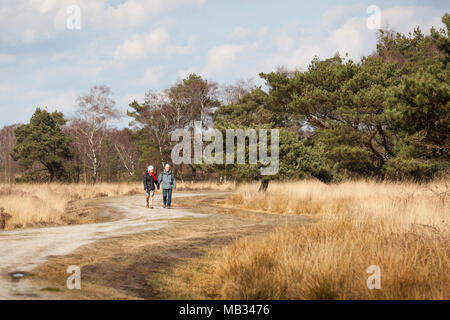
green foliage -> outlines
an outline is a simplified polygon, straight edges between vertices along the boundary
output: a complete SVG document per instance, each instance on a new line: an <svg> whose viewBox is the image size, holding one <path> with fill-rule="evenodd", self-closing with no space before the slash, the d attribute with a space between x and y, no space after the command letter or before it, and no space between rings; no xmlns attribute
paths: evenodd
<svg viewBox="0 0 450 320"><path fill-rule="evenodd" d="M271 128L281 124L277 113L269 109L269 95L260 88L257 88L244 95L240 101L236 104L232 104L227 106L222 106L213 114L213 119L215 127L221 129L235 129L240 128L242 129L252 127L260 127Z"/></svg>
<svg viewBox="0 0 450 320"><path fill-rule="evenodd" d="M394 157L396 158L389 159L383 169L386 178L392 180L413 180L418 181L427 180L431 178L436 171L436 166L431 161L427 160L422 160L418 159L410 158L405 159L400 157Z"/></svg>
<svg viewBox="0 0 450 320"><path fill-rule="evenodd" d="M391 97L388 101L388 105L387 116L391 123L393 129L401 138L397 147L397 152L403 156L431 158L438 158L442 157L449 158L450 146L450 65L446 69L438 70L421 71L411 76L403 78L400 85L395 88Z"/></svg>
<svg viewBox="0 0 450 320"><path fill-rule="evenodd" d="M428 41L432 43L431 48L435 48L434 55L427 54L421 61L417 58L415 71L403 76L398 86L393 89L387 101L385 114L391 130L398 138L395 148L395 157L388 162L384 170L387 178L398 179L405 178L419 180L431 178L433 174L447 172L450 168L450 85L449 44L448 33L450 26L450 17L447 13L442 19L447 28L438 31L433 28L430 36L420 38L422 42Z"/></svg>
<svg viewBox="0 0 450 320"><path fill-rule="evenodd" d="M246 94L237 104L220 107L214 114L214 126L225 134L225 129L279 129L279 170L276 175L266 176L262 176L260 171L262 164L253 165L249 163L249 154L248 138L246 142L246 164L220 165L214 165L215 169L225 175L228 175L239 180L263 180L263 181L284 179L296 179L303 178L307 176L314 176L324 181L331 181L333 178L325 156L324 144L319 144L315 147L305 145L304 141L300 140L298 134L293 131L281 126L283 123L278 116L280 111L271 107L271 102L270 95L258 88L257 88ZM271 139L270 130L268 132L268 149L270 153Z"/></svg>
<svg viewBox="0 0 450 320"><path fill-rule="evenodd" d="M399 138L395 148L397 157L388 163L385 171L388 178L408 178L417 180L431 178L433 173L450 169L450 83L449 70L450 66L448 63L445 69L434 70L431 68L403 78L400 85L394 89L387 105L386 117L390 122L392 131L396 133Z"/></svg>
<svg viewBox="0 0 450 320"><path fill-rule="evenodd" d="M21 166L26 172L28 177L31 179L62 180L64 179L64 171L63 160L71 158L69 146L71 141L70 137L66 135L62 132L61 127L66 123L62 113L58 112L49 113L48 111L37 108L29 123L16 128L15 133L17 141L12 153L14 160L19 162ZM47 172L47 176L42 176L41 171Z"/></svg>
<svg viewBox="0 0 450 320"><path fill-rule="evenodd" d="M133 101L133 102L129 104L131 110L127 111L127 116L134 119L131 123L131 125L136 127L135 131L130 131L137 149L139 157L139 163L144 164L148 163L152 157L151 158L152 153L157 152L157 143L154 136L153 136L148 128L150 126L154 123L160 121L155 115L151 113L148 106L144 103L140 105L137 101Z"/></svg>
<svg viewBox="0 0 450 320"><path fill-rule="evenodd" d="M326 60L314 59L305 72L261 74L270 90L264 101L264 108L273 112L273 117L280 119L283 127L295 130L299 125L303 128L310 128L314 133L308 143L315 146L323 146L327 160L332 163L334 180L340 177L377 177L393 179L427 179L440 172L449 171L450 138L449 65L449 38L450 17L447 13L442 19L447 28L439 30L432 29L430 35L424 35L418 28L407 35L384 31L380 32L376 54L362 59L357 64L338 55Z"/></svg>
<svg viewBox="0 0 450 320"><path fill-rule="evenodd" d="M282 76L278 74L263 75L268 81L271 95L278 96L289 94L290 100L285 98L283 102L293 118L314 130L315 134L314 140L326 147L328 158L336 164L335 168L343 171L350 171L357 175L370 175L374 172L380 172L386 158L392 154L392 146L385 127L383 115L384 103L390 87L395 85L397 72L394 64L386 64L381 59L373 57L365 58L358 64L337 56L323 61L313 60L307 72L299 72L292 77ZM286 85L285 81L292 82L290 86ZM281 87L282 93L277 92Z"/></svg>
<svg viewBox="0 0 450 320"><path fill-rule="evenodd" d="M450 61L450 41L448 37L448 35L450 32L450 14L446 13L442 18L442 22L443 22L445 26L446 27L440 30L437 30L434 28L431 29L431 36L436 46L445 54L444 61L444 66L447 66L449 61Z"/></svg>

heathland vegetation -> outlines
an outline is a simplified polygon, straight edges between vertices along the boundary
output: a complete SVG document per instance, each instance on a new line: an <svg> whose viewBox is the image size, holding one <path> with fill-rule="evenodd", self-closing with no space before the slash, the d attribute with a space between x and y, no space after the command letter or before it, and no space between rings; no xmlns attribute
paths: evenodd
<svg viewBox="0 0 450 320"><path fill-rule="evenodd" d="M267 235L242 239L222 248L211 250L200 259L179 262L169 271L163 273L158 281L162 293L169 298L262 299L449 299L448 287L450 267L449 262L449 232L450 190L446 182L435 182L421 185L403 182L348 181L338 184L327 184L314 180L305 180L300 182L279 182L270 184L265 194L259 192L257 186L250 184L240 186L234 196L225 201L224 205L237 208L263 211L273 214L308 214L319 219L315 223L302 226L286 226ZM367 290L367 280L371 272L366 272L369 266L378 266L381 271L381 290Z"/></svg>

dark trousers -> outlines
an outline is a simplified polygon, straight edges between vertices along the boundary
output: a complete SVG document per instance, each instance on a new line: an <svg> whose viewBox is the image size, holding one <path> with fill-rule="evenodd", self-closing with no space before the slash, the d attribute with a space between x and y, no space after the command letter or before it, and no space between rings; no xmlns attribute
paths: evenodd
<svg viewBox="0 0 450 320"><path fill-rule="evenodd" d="M171 206L172 196L172 189L163 189L163 201L164 205Z"/></svg>

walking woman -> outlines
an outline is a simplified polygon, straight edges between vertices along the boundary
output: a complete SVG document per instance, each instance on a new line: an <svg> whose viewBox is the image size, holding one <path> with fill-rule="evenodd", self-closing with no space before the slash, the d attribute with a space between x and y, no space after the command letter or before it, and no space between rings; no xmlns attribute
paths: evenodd
<svg viewBox="0 0 450 320"><path fill-rule="evenodd" d="M163 202L164 208L166 208L170 209L171 205L172 197L172 189L176 189L176 184L175 177L170 169L170 165L166 163L164 171L160 174L158 178L158 182L161 186L163 190Z"/></svg>
<svg viewBox="0 0 450 320"><path fill-rule="evenodd" d="M153 208L153 204L155 189L159 190L160 186L158 179L157 179L155 174L154 167L149 165L148 170L144 175L143 180L144 185L144 189L146 192L146 207L149 208Z"/></svg>

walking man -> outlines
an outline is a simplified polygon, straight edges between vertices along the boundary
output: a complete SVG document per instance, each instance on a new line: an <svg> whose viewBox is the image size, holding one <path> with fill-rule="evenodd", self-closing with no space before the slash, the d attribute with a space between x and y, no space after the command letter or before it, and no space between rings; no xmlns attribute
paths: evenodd
<svg viewBox="0 0 450 320"><path fill-rule="evenodd" d="M171 170L170 164L166 164L163 173L162 171L158 178L158 182L162 188L163 192L163 202L164 208L166 208L170 209L171 205L172 197L172 189L176 189L176 183L175 178Z"/></svg>
<svg viewBox="0 0 450 320"><path fill-rule="evenodd" d="M154 167L149 165L148 170L144 175L143 180L144 185L144 189L146 192L146 207L149 208L153 208L153 204L155 189L159 190L160 186L158 179L157 179L155 174Z"/></svg>

